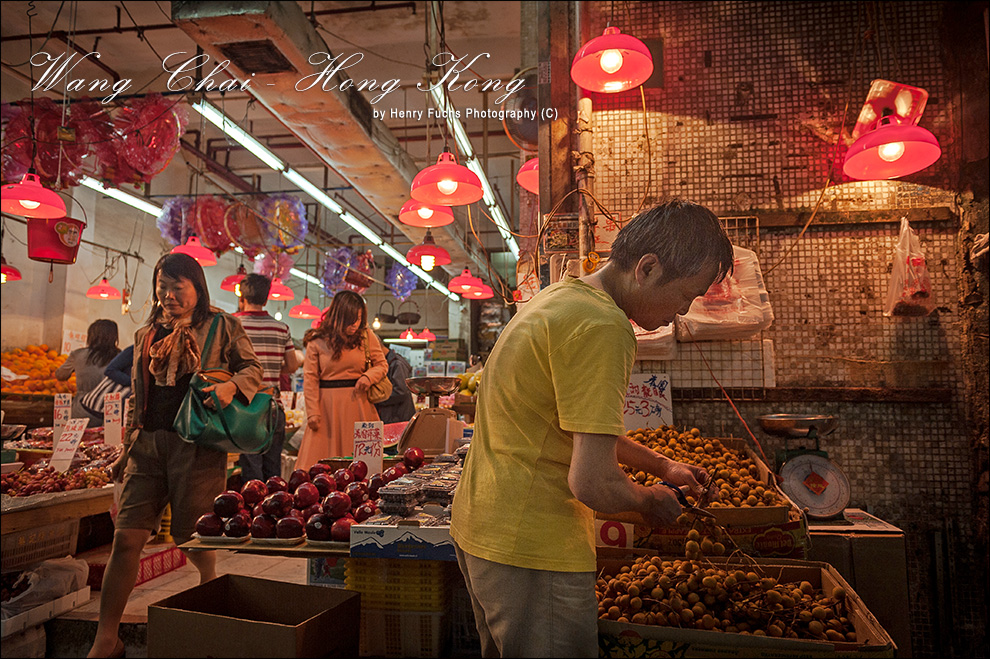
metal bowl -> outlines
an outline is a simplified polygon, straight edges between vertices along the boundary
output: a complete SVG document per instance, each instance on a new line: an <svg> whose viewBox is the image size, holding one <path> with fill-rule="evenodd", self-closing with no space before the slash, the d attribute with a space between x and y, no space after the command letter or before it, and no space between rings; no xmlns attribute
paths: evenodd
<svg viewBox="0 0 990 659"><path fill-rule="evenodd" d="M769 434L787 438L799 438L808 437L814 429L819 436L827 435L837 428L837 417L829 415L774 414L759 416L759 421L763 430Z"/></svg>
<svg viewBox="0 0 990 659"><path fill-rule="evenodd" d="M459 389L460 379L456 377L449 377L433 376L431 377L407 378L405 381L412 393L419 395L448 395L453 393Z"/></svg>

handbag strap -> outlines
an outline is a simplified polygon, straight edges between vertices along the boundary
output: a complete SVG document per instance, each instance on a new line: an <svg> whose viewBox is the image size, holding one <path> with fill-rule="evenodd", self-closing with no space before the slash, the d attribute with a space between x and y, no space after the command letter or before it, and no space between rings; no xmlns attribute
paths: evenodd
<svg viewBox="0 0 990 659"><path fill-rule="evenodd" d="M364 334L362 342L363 344L366 359L365 366L365 372L371 367L371 363L370 350L368 339L368 330L366 330Z"/></svg>
<svg viewBox="0 0 990 659"><path fill-rule="evenodd" d="M212 343L215 336L217 327L220 319L221 313L218 312L214 315L207 337L201 350L201 358L208 354L209 350L212 346Z"/></svg>

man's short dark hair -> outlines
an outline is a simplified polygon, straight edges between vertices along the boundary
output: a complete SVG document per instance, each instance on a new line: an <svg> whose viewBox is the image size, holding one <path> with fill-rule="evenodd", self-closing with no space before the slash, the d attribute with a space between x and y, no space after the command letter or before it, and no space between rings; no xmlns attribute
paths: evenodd
<svg viewBox="0 0 990 659"><path fill-rule="evenodd" d="M661 284L696 274L707 264L714 264L717 269L716 283L732 272L734 262L732 245L720 220L708 209L692 202L672 199L644 211L630 220L618 233L612 245L609 261L622 271L632 270L644 255L652 253L657 257L662 270Z"/></svg>
<svg viewBox="0 0 990 659"><path fill-rule="evenodd" d="M271 280L266 276L256 273L252 273L245 276L240 283L240 290L241 296L248 304L264 306L267 303L271 286Z"/></svg>

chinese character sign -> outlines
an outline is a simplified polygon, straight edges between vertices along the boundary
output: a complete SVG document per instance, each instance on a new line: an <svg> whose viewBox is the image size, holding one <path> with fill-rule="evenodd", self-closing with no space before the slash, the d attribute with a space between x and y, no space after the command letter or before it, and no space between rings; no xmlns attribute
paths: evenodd
<svg viewBox="0 0 990 659"><path fill-rule="evenodd" d="M122 442L122 419L123 413L122 396L122 392L105 393L104 400L104 441L107 446L119 446Z"/></svg>
<svg viewBox="0 0 990 659"><path fill-rule="evenodd" d="M625 398L625 406L623 414L626 430L634 430L640 428L655 428L673 423L669 377L665 374L632 374Z"/></svg>
<svg viewBox="0 0 990 659"><path fill-rule="evenodd" d="M72 394L64 393L57 393L54 395L53 432L53 448L57 446L66 423L70 420L71 414Z"/></svg>
<svg viewBox="0 0 990 659"><path fill-rule="evenodd" d="M64 330L61 350L61 354L68 354L77 349L86 347L87 335L87 331Z"/></svg>
<svg viewBox="0 0 990 659"><path fill-rule="evenodd" d="M65 425L62 437L53 453L49 465L57 472L64 472L69 468L89 422L88 418L69 419Z"/></svg>
<svg viewBox="0 0 990 659"><path fill-rule="evenodd" d="M354 446L353 455L355 460L363 460L368 466L369 474L381 473L383 466L383 452L384 438L383 423L379 421L373 422L356 422L354 432Z"/></svg>

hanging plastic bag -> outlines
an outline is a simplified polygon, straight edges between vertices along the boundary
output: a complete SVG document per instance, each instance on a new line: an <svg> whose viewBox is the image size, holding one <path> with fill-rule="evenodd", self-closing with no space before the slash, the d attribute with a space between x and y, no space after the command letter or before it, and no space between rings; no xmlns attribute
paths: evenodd
<svg viewBox="0 0 990 659"><path fill-rule="evenodd" d="M884 310L884 316L926 316L934 310L935 304L925 256L915 231L911 229L907 218L902 218L898 242L895 249L892 272Z"/></svg>

